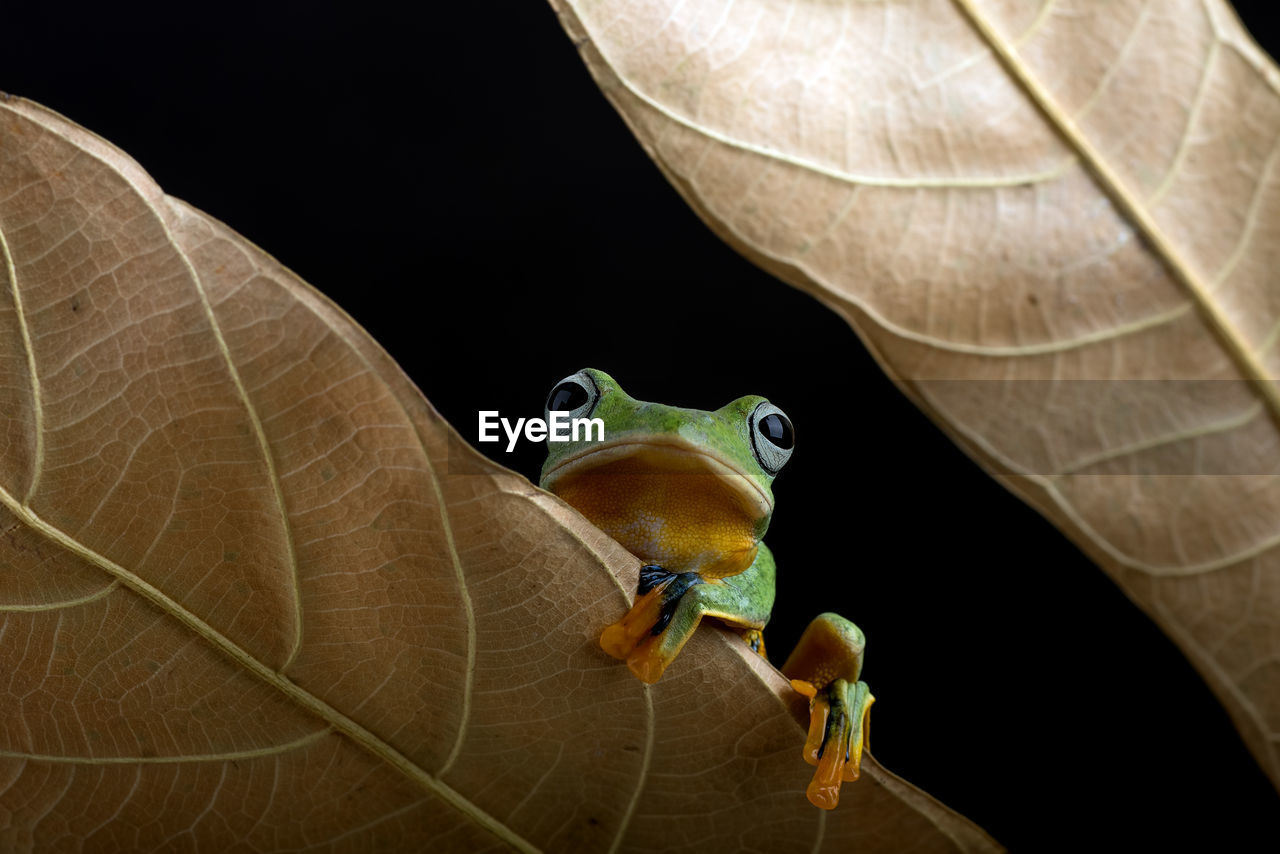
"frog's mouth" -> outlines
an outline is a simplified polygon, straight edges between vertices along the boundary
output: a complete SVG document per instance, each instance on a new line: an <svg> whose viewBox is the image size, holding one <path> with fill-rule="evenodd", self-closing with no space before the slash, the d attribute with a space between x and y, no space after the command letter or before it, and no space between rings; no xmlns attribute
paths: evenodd
<svg viewBox="0 0 1280 854"><path fill-rule="evenodd" d="M733 463L707 450L673 436L656 439L624 439L591 447L560 462L544 474L542 482L635 555L674 571L698 571L706 575L727 575L744 570L754 559L762 523L772 512L772 500L758 484Z"/></svg>

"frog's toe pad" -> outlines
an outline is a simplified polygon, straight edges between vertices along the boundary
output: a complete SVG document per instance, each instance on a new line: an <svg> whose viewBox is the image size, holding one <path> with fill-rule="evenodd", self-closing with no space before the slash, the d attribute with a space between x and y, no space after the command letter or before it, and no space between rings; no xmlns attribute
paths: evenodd
<svg viewBox="0 0 1280 854"><path fill-rule="evenodd" d="M630 671L643 682L651 684L658 680L669 663L661 654L661 646L658 638L645 632L638 640L623 621L607 627L601 635L600 642L603 649L610 655L626 662Z"/></svg>
<svg viewBox="0 0 1280 854"><path fill-rule="evenodd" d="M661 616L663 601L662 593L673 576L668 572L665 577L657 577L656 573L661 567L647 566L642 568L638 598L620 621L605 628L600 637L600 645L610 656L625 661L640 643L651 634L651 628Z"/></svg>
<svg viewBox="0 0 1280 854"><path fill-rule="evenodd" d="M612 657L626 661L631 672L649 685L658 680L673 656L662 642L665 630L670 623L682 597L689 588L702 581L693 573L674 574L656 565L642 568L637 600L622 620L605 628L600 637L601 648Z"/></svg>
<svg viewBox="0 0 1280 854"><path fill-rule="evenodd" d="M875 700L864 681L851 684L841 678L820 688L802 680L792 680L793 688L810 698L810 726L803 752L805 760L817 768L805 794L814 805L824 809L834 809L838 803L841 783L856 781L860 774L860 764L867 737L869 709Z"/></svg>

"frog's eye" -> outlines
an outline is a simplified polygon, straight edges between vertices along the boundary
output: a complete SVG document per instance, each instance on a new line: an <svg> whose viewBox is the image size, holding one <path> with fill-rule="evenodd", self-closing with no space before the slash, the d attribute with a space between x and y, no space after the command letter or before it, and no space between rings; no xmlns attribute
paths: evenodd
<svg viewBox="0 0 1280 854"><path fill-rule="evenodd" d="M776 474L784 466L791 456L794 445L794 431L791 422L779 408L764 400L752 412L749 419L753 452L758 462L765 471L772 475Z"/></svg>
<svg viewBox="0 0 1280 854"><path fill-rule="evenodd" d="M583 371L562 380L553 388L548 396L545 407L545 414L562 411L569 413L570 418L588 416L600 397L599 391L590 375Z"/></svg>

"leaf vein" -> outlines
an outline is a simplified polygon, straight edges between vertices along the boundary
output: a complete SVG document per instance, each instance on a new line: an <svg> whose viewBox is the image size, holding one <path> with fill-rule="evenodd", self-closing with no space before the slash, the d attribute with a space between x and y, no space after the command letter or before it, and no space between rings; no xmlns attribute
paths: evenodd
<svg viewBox="0 0 1280 854"><path fill-rule="evenodd" d="M1146 440L1132 443L1078 459L1063 467L1052 475L1055 479L1116 458L1147 451L1188 440L1230 431L1248 424L1264 411L1260 402L1255 401L1251 406L1238 415L1219 421L1184 430L1168 433Z"/></svg>
<svg viewBox="0 0 1280 854"><path fill-rule="evenodd" d="M474 609L456 545L445 499L435 467L424 443L422 450L438 508L450 560L454 569L466 620L467 636L466 662L459 724L454 743L442 766L436 771L436 776L442 779L459 756L464 742L470 719L476 662L477 631Z"/></svg>
<svg viewBox="0 0 1280 854"><path fill-rule="evenodd" d="M1144 0L1137 19L1127 35L1125 40L1120 50L1089 97L1077 112L1074 118L1078 121L1084 118L1092 111L1107 89L1118 70L1125 60L1145 22L1150 6L1150 0ZM1020 46L1021 42L1014 43Z"/></svg>
<svg viewBox="0 0 1280 854"><path fill-rule="evenodd" d="M79 606L96 601L107 596L119 586L119 580L114 580L98 590L80 597L53 602L27 605L11 604L0 604L0 612L33 612L48 611Z"/></svg>
<svg viewBox="0 0 1280 854"><path fill-rule="evenodd" d="M1141 561L1122 551L1104 537L1082 516L1060 491L1059 486L1063 478L1030 473L1022 466L1003 453L984 437L953 422L952 427L966 442L970 443L996 463L996 471L1004 470L1011 477L1024 479L1044 490L1052 502L1080 532L1087 541L1095 545L1121 566L1139 571L1154 577L1185 577L1232 567L1280 547L1280 534L1259 541L1248 547L1216 559L1188 565L1162 566ZM936 411L942 411L928 396L925 389L917 386L915 391Z"/></svg>
<svg viewBox="0 0 1280 854"><path fill-rule="evenodd" d="M1145 237L1152 250L1200 309L1200 316L1267 406L1273 419L1280 423L1280 388L1269 381L1266 370L1233 327L1223 308L1211 299L1212 291L1175 247L1140 200L1134 196L1089 139L1057 105L1050 94L988 21L976 8L973 0L952 0L979 34L1000 57L1008 73L1021 85L1028 97L1046 119L1070 144L1093 173L1097 184L1132 221Z"/></svg>
<svg viewBox="0 0 1280 854"><path fill-rule="evenodd" d="M989 175L969 177L901 178L873 175L857 174L821 164L811 159L789 155L783 151L734 137L703 125L668 108L642 91L610 64L610 68L621 85L638 100L675 123L726 146L758 155L843 182L855 185L913 189L923 188L979 189L1019 186L1048 182L1060 177L1078 160L1076 154L1070 154L1055 164L1039 171L1008 176Z"/></svg>
<svg viewBox="0 0 1280 854"><path fill-rule="evenodd" d="M646 726L646 740L636 787L632 794L609 849L609 854L614 854L620 847L630 823L634 815L642 793L648 780L655 739L655 714L650 686L641 682L641 691L644 702Z"/></svg>
<svg viewBox="0 0 1280 854"><path fill-rule="evenodd" d="M1147 205L1154 208L1159 205L1170 188L1174 185L1190 149L1193 129L1197 126L1206 100L1212 73L1216 65L1221 43L1215 40L1210 47L1187 120L1186 125L1180 139L1178 148L1168 170L1155 190L1147 199Z"/></svg>
<svg viewBox="0 0 1280 854"><path fill-rule="evenodd" d="M826 822L826 818L828 811L824 809L817 810L816 833L813 845L811 849L812 854L816 854L820 851L825 838Z"/></svg>
<svg viewBox="0 0 1280 854"><path fill-rule="evenodd" d="M1042 4L1031 24L1013 41L1015 45L1020 46L1029 41L1044 25L1049 18L1055 5L1055 0L1043 0Z"/></svg>
<svg viewBox="0 0 1280 854"><path fill-rule="evenodd" d="M24 305L18 282L15 264L3 229L0 229L0 253L3 257L6 273L14 299L14 308L24 350L31 387L34 441L35 445L31 479L23 499L23 505L28 504L37 490L42 476L44 456L44 418L41 388L30 331L26 321Z"/></svg>
<svg viewBox="0 0 1280 854"><path fill-rule="evenodd" d="M281 754L304 747L331 733L333 729L327 727L286 743L267 747L219 753L164 756L129 756L107 757L73 756L12 751L0 749L0 757L48 763L83 765L122 765L171 764L228 761L267 757Z"/></svg>
<svg viewBox="0 0 1280 854"><path fill-rule="evenodd" d="M171 233L167 220L162 214L156 217L161 222L174 249L188 270L194 287L198 294L208 322L235 388L244 406L260 449L281 522L292 589L292 603L293 629L290 649L284 661L278 668L282 673L288 669L302 647L303 627L302 594L293 532L274 458L261 420L238 371L200 276Z"/></svg>
<svg viewBox="0 0 1280 854"><path fill-rule="evenodd" d="M0 502L31 528L66 550L106 572L180 622L248 672L277 689L302 708L325 721L332 727L468 817L500 839L520 851L536 854L537 849L459 793L428 773L377 735L316 696L302 689L281 673L259 661L230 639L219 633L180 603L135 573L86 547L23 506L0 485Z"/></svg>

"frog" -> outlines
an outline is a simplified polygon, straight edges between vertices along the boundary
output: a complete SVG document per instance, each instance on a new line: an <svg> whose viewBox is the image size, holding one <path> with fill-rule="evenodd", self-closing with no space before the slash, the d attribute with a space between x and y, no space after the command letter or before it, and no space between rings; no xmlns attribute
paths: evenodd
<svg viewBox="0 0 1280 854"><path fill-rule="evenodd" d="M736 632L753 652L766 656L763 633L775 601L776 563L764 540L774 509L773 482L794 450L794 426L782 410L758 394L741 397L716 410L691 409L632 399L608 373L588 367L557 382L546 399L544 415L550 425L554 413L562 425L597 420L604 430L550 433L538 485L560 497L642 562L634 602L626 613L601 631L599 646L647 685L658 681L706 617ZM793 689L808 698L810 719L801 757L816 768L805 794L816 807L835 809L842 783L858 780L867 737L869 711L875 699L861 676L866 640L860 628L830 611L812 620L781 669Z"/></svg>

